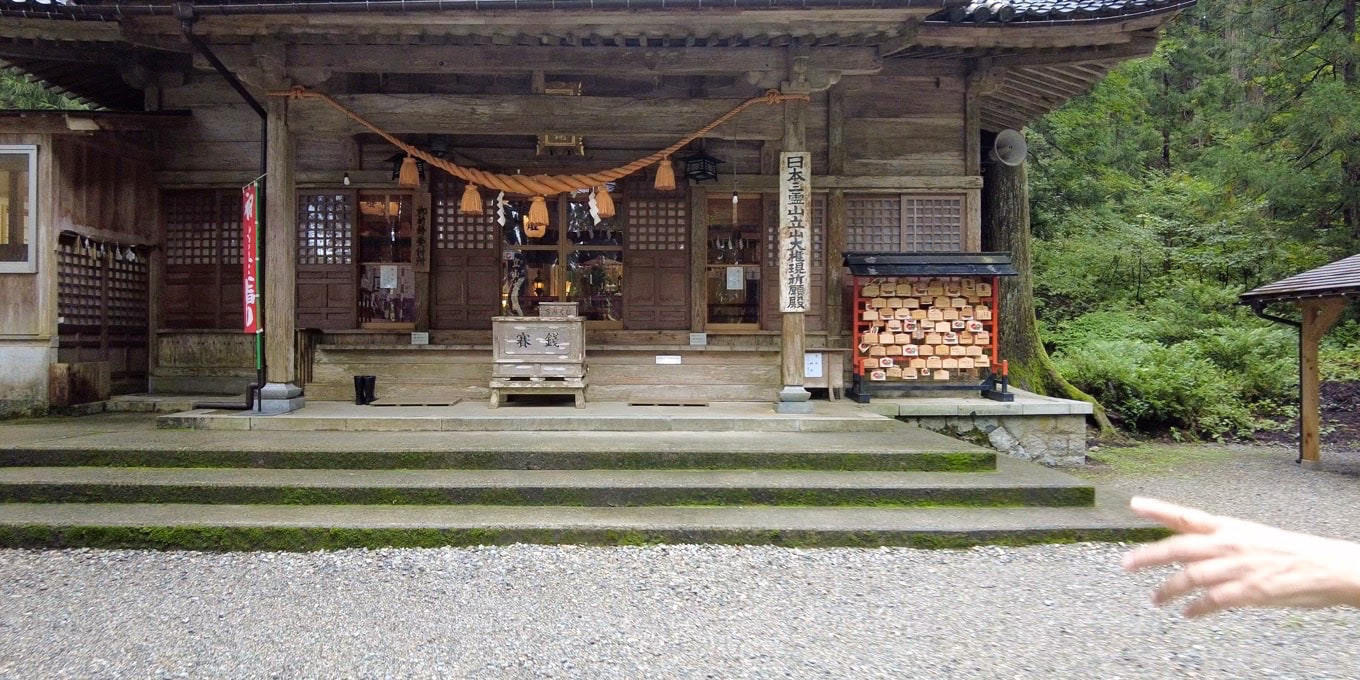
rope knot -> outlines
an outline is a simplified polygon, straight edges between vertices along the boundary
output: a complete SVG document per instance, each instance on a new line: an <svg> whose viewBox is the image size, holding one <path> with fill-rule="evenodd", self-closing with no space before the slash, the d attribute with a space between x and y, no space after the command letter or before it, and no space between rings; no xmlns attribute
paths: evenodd
<svg viewBox="0 0 1360 680"><path fill-rule="evenodd" d="M765 103L773 105L779 103L783 100L784 96L778 89L770 89L765 92L764 97Z"/></svg>

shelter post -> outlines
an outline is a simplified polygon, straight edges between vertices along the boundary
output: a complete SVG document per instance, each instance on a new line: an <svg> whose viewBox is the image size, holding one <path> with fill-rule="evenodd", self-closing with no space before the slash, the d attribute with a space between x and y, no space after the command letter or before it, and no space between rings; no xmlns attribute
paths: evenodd
<svg viewBox="0 0 1360 680"><path fill-rule="evenodd" d="M1336 322L1346 307L1346 301L1343 297L1326 299L1301 301L1299 305L1302 312L1300 383L1300 463L1314 467L1320 463L1320 382L1318 356L1321 339Z"/></svg>

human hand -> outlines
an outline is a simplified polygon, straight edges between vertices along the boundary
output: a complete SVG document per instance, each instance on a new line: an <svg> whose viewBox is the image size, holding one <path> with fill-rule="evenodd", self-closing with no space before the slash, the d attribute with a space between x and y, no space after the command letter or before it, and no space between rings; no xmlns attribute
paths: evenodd
<svg viewBox="0 0 1360 680"><path fill-rule="evenodd" d="M1154 590L1153 601L1160 606L1197 590L1199 595L1182 610L1186 617L1198 617L1226 609L1244 607L1299 607L1316 608L1337 605L1360 606L1360 544L1293 532L1152 499L1134 497L1129 505L1136 514L1160 522L1179 534L1128 552L1121 563L1129 571L1179 563L1182 568Z"/></svg>

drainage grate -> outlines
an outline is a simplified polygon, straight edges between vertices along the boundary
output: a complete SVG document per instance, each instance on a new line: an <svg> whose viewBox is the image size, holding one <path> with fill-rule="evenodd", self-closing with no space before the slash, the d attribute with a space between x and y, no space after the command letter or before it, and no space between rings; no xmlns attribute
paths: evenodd
<svg viewBox="0 0 1360 680"><path fill-rule="evenodd" d="M675 400L677 401L629 401L628 406L675 406L698 407L705 407L709 406L709 402Z"/></svg>

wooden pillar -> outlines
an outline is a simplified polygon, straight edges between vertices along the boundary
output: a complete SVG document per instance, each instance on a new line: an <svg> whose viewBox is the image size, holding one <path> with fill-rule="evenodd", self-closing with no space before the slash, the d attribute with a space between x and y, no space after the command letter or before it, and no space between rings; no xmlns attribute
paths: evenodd
<svg viewBox="0 0 1360 680"><path fill-rule="evenodd" d="M294 141L287 124L288 100L281 97L270 97L267 103L267 126L268 132L266 190L265 265L264 303L265 353L269 386L282 385L296 387L295 353L296 299L296 203L294 173Z"/></svg>
<svg viewBox="0 0 1360 680"><path fill-rule="evenodd" d="M804 312L783 312L782 316L781 339L781 373L783 385L779 398L781 412L810 412L809 394L804 387L804 360L806 316ZM796 100L785 101L785 128L782 148L786 152L800 152L806 150L806 134L807 102ZM782 275L784 263L779 261L778 268Z"/></svg>
<svg viewBox="0 0 1360 680"><path fill-rule="evenodd" d="M696 185L689 187L690 239L691 318L690 329L696 332L706 332L707 306L707 271L706 267L708 254L707 193ZM682 175L676 181L689 181Z"/></svg>
<svg viewBox="0 0 1360 680"><path fill-rule="evenodd" d="M1346 303L1344 297L1299 302L1302 313L1300 381L1300 462L1307 465L1317 465L1320 461L1320 384L1318 360L1320 340L1335 323L1345 309Z"/></svg>
<svg viewBox="0 0 1360 680"><path fill-rule="evenodd" d="M826 288L824 305L827 329L829 338L840 338L848 332L848 324L843 290L845 268L842 264L847 241L847 229L844 190L834 189L828 193L826 209L827 231L825 236L826 250Z"/></svg>

